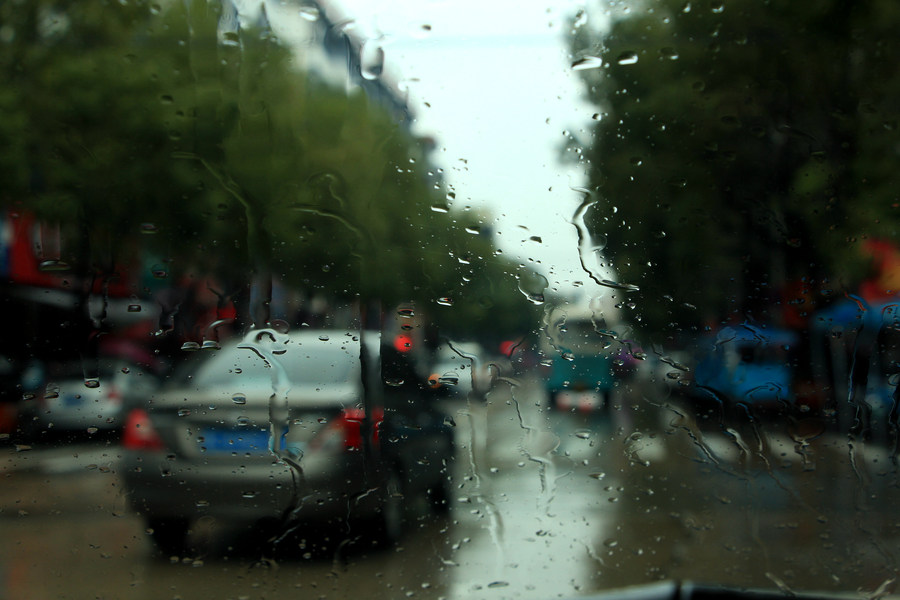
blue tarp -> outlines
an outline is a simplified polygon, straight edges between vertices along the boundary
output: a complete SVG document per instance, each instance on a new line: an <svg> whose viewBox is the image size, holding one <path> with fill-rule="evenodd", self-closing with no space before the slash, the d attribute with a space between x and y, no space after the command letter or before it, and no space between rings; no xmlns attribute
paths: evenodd
<svg viewBox="0 0 900 600"><path fill-rule="evenodd" d="M701 360L696 369L695 380L697 384L737 401L756 403L772 403L793 401L791 386L792 371L787 359L787 353L797 340L796 333L787 330L744 323L739 325L724 327L716 336L714 350Z"/></svg>
<svg viewBox="0 0 900 600"><path fill-rule="evenodd" d="M827 329L838 327L856 329L863 328L879 330L886 325L900 325L900 298L871 304L856 296L851 296L844 300L840 301L816 314L811 325L816 329Z"/></svg>

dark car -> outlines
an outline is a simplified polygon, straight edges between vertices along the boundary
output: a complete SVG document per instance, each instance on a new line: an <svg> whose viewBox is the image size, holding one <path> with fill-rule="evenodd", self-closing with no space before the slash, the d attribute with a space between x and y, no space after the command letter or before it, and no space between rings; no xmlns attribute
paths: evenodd
<svg viewBox="0 0 900 600"><path fill-rule="evenodd" d="M143 516L159 548L170 555L182 552L191 523L207 515L231 524L252 524L265 521L286 525L300 521L332 522L346 528L360 523L373 524L380 539L391 542L400 538L408 509L416 500L427 499L438 512L447 508L448 465L453 453L452 430L426 396L397 399L395 394L383 393L379 334L367 333L362 343L359 332L322 330L290 335L259 329L248 334L243 341L198 354L171 383L128 414L123 437L125 482L133 508Z"/></svg>

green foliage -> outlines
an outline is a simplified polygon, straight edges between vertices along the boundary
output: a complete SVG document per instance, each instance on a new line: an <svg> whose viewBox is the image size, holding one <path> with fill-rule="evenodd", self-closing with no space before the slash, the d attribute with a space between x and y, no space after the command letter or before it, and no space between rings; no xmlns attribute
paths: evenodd
<svg viewBox="0 0 900 600"><path fill-rule="evenodd" d="M605 66L581 72L600 119L587 141L591 186L599 198L590 216L594 230L608 236L607 252L624 280L642 287L636 298L644 325L655 332L722 320L734 315L777 320L783 289L787 282L805 280L809 286L853 290L863 274L859 243L867 237L895 238L897 231L897 174L893 167L900 151L896 129L900 75L892 64L899 45L894 31L900 22L900 10L890 1L802 3L786 2L665 0L640 4L628 15L615 19L605 33L578 28L571 41L575 57L601 56Z"/></svg>
<svg viewBox="0 0 900 600"><path fill-rule="evenodd" d="M44 219L63 223L79 271L106 276L112 264L136 253L159 257L167 266L171 280L191 270L208 273L238 288L276 276L287 286L336 298L380 299L387 305L409 299L432 305L438 298L455 297L453 307L443 307L436 315L448 328L470 334L486 323L495 307L509 309L493 323L502 332L522 329L531 315L515 286L514 267L496 257L490 239L467 234L453 215L430 210L440 199L440 179L428 170L427 151L400 120L357 88L349 90L294 66L294 57L264 26L219 33L219 5L201 0L173 3L166 12L151 4L88 1L69 7L46 0L1 8L5 30L15 33L0 46L0 68L11 85L0 91L2 149L0 153L0 202L30 209ZM471 291L492 301L468 300ZM464 266L458 257L472 257Z"/></svg>

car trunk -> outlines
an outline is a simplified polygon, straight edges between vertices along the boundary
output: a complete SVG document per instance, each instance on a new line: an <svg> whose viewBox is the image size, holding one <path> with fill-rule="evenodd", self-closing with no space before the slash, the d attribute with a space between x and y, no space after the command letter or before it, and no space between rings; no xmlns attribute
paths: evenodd
<svg viewBox="0 0 900 600"><path fill-rule="evenodd" d="M150 412L153 425L162 439L167 451L181 459L211 461L218 460L233 460L237 457L254 462L271 462L273 455L270 449L271 430L269 396L265 391L245 389L237 392L222 390L197 394L191 402L177 391L154 402ZM290 455L297 456L303 453L312 439L346 407L355 407L360 400L355 386L348 384L327 389L291 389L287 397L287 418L275 425L276 435L283 436L283 447Z"/></svg>

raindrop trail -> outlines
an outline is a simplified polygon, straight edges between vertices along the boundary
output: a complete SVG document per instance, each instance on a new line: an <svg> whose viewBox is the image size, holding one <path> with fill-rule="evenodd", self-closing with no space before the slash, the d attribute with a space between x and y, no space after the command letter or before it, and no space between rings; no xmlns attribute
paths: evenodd
<svg viewBox="0 0 900 600"><path fill-rule="evenodd" d="M592 544L582 541L582 544L587 552L589 557L596 562L602 566L606 568L606 564L603 559L596 551Z"/></svg>
<svg viewBox="0 0 900 600"><path fill-rule="evenodd" d="M585 195L584 199L574 213L571 223L576 229L578 241L577 245L580 265L590 279L600 286L627 291L638 291L639 287L635 285L620 283L607 279L602 278L587 265L587 256L592 252L602 248L589 242L591 235L584 222L585 213L598 201L591 192L583 188L570 188Z"/></svg>
<svg viewBox="0 0 900 600"><path fill-rule="evenodd" d="M676 427L686 432L693 444L697 446L701 451L719 470L730 475L737 475L723 467L703 439L702 433L693 425L683 424L691 422L686 414L682 412L676 407L669 403L661 404L657 404L644 397L644 400L656 407L666 409L674 413L678 416L682 423L675 424Z"/></svg>
<svg viewBox="0 0 900 600"><path fill-rule="evenodd" d="M754 453L765 465L767 474L776 485L780 489L785 493L800 506L807 510L813 516L817 517L821 514L816 509L789 487L779 478L768 459L763 452L766 446L758 425L757 420L752 421L752 429L757 440L757 449Z"/></svg>
<svg viewBox="0 0 900 600"><path fill-rule="evenodd" d="M298 513L305 499L300 497L300 487L306 489L305 475L299 457L294 457L284 447L284 438L290 429L288 395L291 389L290 380L284 367L276 356L276 350L270 346L279 345L278 351L284 352L285 336L272 329L262 329L257 332L254 342L241 344L238 348L249 349L267 363L271 369L272 393L269 398L269 450L280 460L289 466L292 473L292 500L283 513L283 520L288 523L294 515Z"/></svg>
<svg viewBox="0 0 900 600"><path fill-rule="evenodd" d="M481 478L478 472L475 455L476 433L476 425L472 409L472 402L470 397L467 401L467 410L458 414L462 416L468 416L470 425L469 430L469 440L467 456L474 486L472 497L484 505L489 520L488 531L497 550L497 564L500 569L505 564L503 544L503 521L495 505L483 492Z"/></svg>
<svg viewBox="0 0 900 600"><path fill-rule="evenodd" d="M488 386L482 386L479 380L481 376L481 359L477 355L465 352L454 346L453 342L447 339L447 344L452 351L469 363L469 375L472 393L482 395L481 390L490 390L494 375L493 371L489 370L489 376L492 381L486 382Z"/></svg>
<svg viewBox="0 0 900 600"><path fill-rule="evenodd" d="M739 448L742 456L749 458L753 453L740 434L734 429L729 427L725 427L724 430Z"/></svg>
<svg viewBox="0 0 900 600"><path fill-rule="evenodd" d="M516 397L514 389L511 385L510 391L511 399L516 411L520 427L523 431L518 444L519 451L530 461L537 463L539 468L539 478L541 486L541 493L544 498L544 512L550 517L550 506L555 495L557 478L553 477L553 485L548 484L553 473L554 466L551 460L545 457L533 454L526 448L526 441L536 437L538 430L526 424L521 409L520 403ZM552 452L557 446L559 442L547 451Z"/></svg>
<svg viewBox="0 0 900 600"><path fill-rule="evenodd" d="M571 68L577 71L601 68L604 64L602 58L594 56L586 56L576 60L571 64Z"/></svg>

